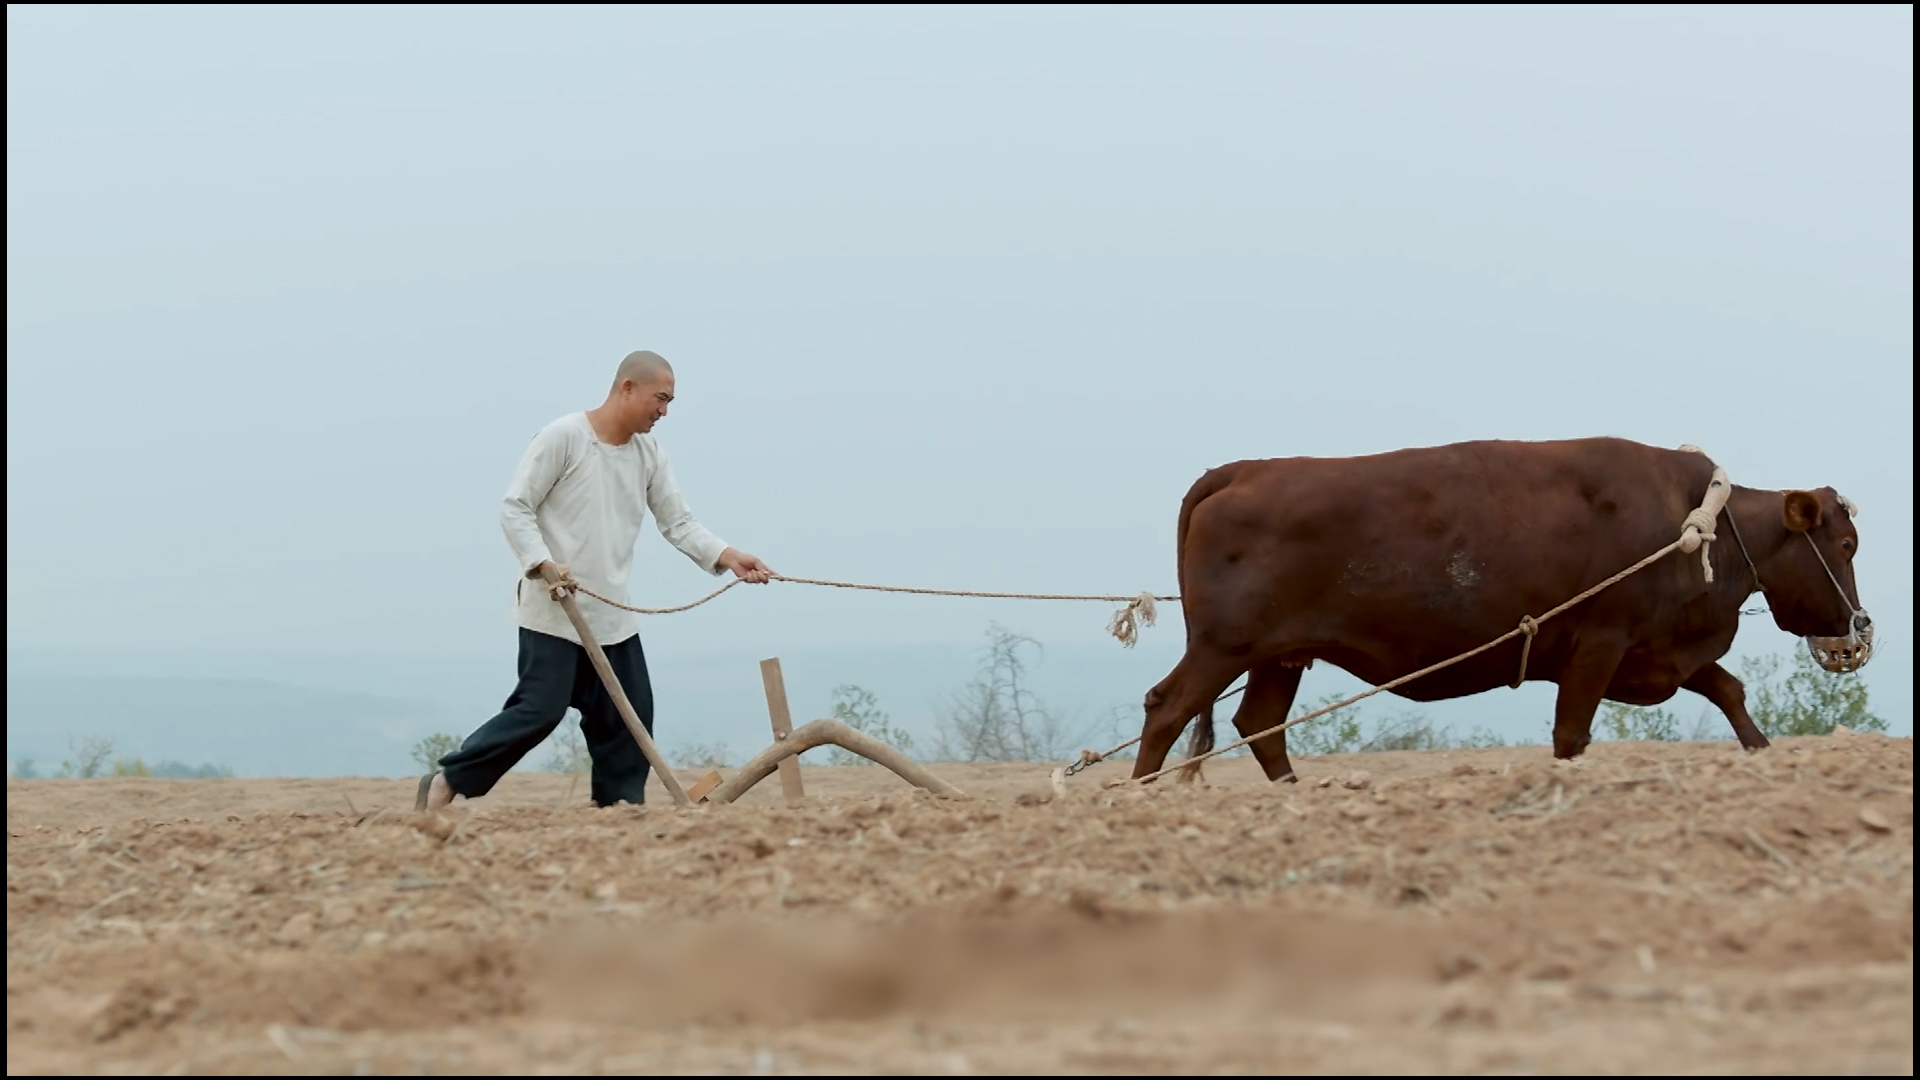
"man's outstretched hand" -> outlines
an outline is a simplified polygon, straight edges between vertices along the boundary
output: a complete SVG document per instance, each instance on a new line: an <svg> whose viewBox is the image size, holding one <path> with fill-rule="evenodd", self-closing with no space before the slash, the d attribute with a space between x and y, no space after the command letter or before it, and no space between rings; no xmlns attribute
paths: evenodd
<svg viewBox="0 0 1920 1080"><path fill-rule="evenodd" d="M722 553L717 562L719 568L732 571L741 580L756 584L768 582L775 572L755 556L729 547Z"/></svg>

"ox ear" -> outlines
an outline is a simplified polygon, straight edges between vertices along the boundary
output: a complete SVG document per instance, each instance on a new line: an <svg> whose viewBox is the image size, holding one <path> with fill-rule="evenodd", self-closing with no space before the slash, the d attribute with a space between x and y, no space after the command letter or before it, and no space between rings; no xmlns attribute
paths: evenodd
<svg viewBox="0 0 1920 1080"><path fill-rule="evenodd" d="M1805 491L1788 491L1783 496L1783 519L1787 530L1798 533L1805 533L1819 526L1822 520L1823 512L1819 499L1815 494Z"/></svg>

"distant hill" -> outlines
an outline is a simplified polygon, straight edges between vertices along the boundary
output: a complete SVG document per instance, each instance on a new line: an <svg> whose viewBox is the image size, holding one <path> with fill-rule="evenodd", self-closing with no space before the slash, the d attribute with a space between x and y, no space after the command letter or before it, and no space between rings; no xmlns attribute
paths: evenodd
<svg viewBox="0 0 1920 1080"><path fill-rule="evenodd" d="M510 647L491 655L360 656L316 653L8 650L8 760L32 758L43 775L68 755L68 736L105 733L123 752L147 759L225 765L246 776L406 775L414 768L408 751L416 740L436 731L463 737L495 712L513 687L514 661ZM836 684L857 683L876 694L881 707L928 751L942 706L973 677L978 648L966 643L905 643L879 646L798 646L781 652L795 722L828 716ZM647 646L657 704L659 741L671 759L690 746L723 744L737 763L771 742L756 655L743 650L682 650L665 634ZM1138 732L1141 697L1173 666L1183 642L1167 633L1125 650L1108 641L1053 647L1031 657L1033 688L1076 729L1075 744L1102 748ZM1550 730L1554 690L1546 683L1424 706L1387 696L1361 705L1372 719L1417 709L1463 733L1482 726L1513 741L1542 742ZM1360 688L1352 677L1321 664L1306 677L1301 701ZM1686 723L1708 706L1684 694L1674 706ZM522 767L539 767L547 753L536 749ZM1219 715L1222 736L1231 731L1229 710Z"/></svg>
<svg viewBox="0 0 1920 1080"><path fill-rule="evenodd" d="M438 731L463 736L492 715L513 687L512 653L489 656L356 657L343 655L138 651L110 655L64 650L10 650L8 668L8 760L33 759L43 775L68 755L69 736L108 734L124 754L229 766L241 775L401 775L411 768L409 749L421 736ZM797 723L829 715L835 685L855 682L874 692L896 723L913 733L923 750L931 746L940 707L972 677L977 648L963 644L912 644L866 648L795 648L782 655L790 701ZM671 758L690 745L724 745L737 762L771 741L756 654L679 651L666 642L649 648L661 744ZM1115 706L1133 706L1178 654L1107 646L1035 654L1032 685L1094 743L1109 738ZM524 765L538 767L545 753L537 750Z"/></svg>
<svg viewBox="0 0 1920 1080"><path fill-rule="evenodd" d="M265 680L166 678L35 677L9 674L7 689L7 755L11 762L32 758L41 774L52 772L69 753L69 737L88 735L110 736L121 753L153 762L166 759L231 767L238 775L400 775L408 772L408 748L423 735L444 726L443 708L427 703L354 692L319 690Z"/></svg>

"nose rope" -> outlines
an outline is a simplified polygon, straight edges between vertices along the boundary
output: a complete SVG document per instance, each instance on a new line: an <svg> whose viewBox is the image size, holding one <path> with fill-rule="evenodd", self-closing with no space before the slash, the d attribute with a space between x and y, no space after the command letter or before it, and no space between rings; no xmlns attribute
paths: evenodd
<svg viewBox="0 0 1920 1080"><path fill-rule="evenodd" d="M1857 616L1864 612L1848 595L1809 533L1802 533L1843 602L1849 609L1850 615ZM1766 588L1755 564L1744 542L1729 504L1724 511L1737 545L1749 567L1758 590L1765 594ZM1850 635L1857 635L1857 631L1850 630Z"/></svg>
<svg viewBox="0 0 1920 1080"><path fill-rule="evenodd" d="M1837 592L1848 607L1851 615L1856 617L1863 614L1863 609L1855 605L1854 601L1847 596L1846 592L1812 538L1810 534L1803 533L1813 551ZM1850 636L1857 637L1858 629L1850 620Z"/></svg>
<svg viewBox="0 0 1920 1080"><path fill-rule="evenodd" d="M1729 501L1729 505L1724 508L1729 526L1738 547L1751 572L1756 589L1765 595L1765 587L1754 561L1741 535Z"/></svg>
<svg viewBox="0 0 1920 1080"><path fill-rule="evenodd" d="M1830 671L1856 671L1866 663L1872 649L1870 624L1864 628L1860 624L1869 617L1848 595L1810 535L1803 533L1838 594L1851 613L1843 647L1833 647L1833 639L1806 638L1806 642L1818 665Z"/></svg>

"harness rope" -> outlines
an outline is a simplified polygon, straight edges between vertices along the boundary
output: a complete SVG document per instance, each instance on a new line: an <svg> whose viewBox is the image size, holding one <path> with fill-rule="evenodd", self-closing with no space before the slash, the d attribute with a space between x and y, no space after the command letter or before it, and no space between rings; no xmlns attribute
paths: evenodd
<svg viewBox="0 0 1920 1080"><path fill-rule="evenodd" d="M1686 515L1680 537L1652 554L1538 616L1522 616L1516 628L1476 648L1231 743L1135 779L1116 780L1110 784L1145 783L1176 770L1193 768L1202 762L1306 722L1314 720L1379 693L1390 690L1483 653L1517 637L1523 638L1521 660L1513 688L1518 688L1524 682L1532 644L1540 625L1676 551L1700 551L1705 579L1710 584L1714 579L1710 558L1710 545L1717 538L1714 527L1732 493L1727 471L1716 466L1701 505ZM1061 778L1072 775L1135 744L1144 737L1144 733L1101 753L1083 749L1079 759L1056 772ZM1741 551L1758 583L1758 574L1742 541ZM1216 703L1246 690L1244 685L1215 699ZM1742 615L1763 613L1764 609L1742 609ZM1700 454L1699 448L1689 445L1680 449Z"/></svg>
<svg viewBox="0 0 1920 1080"><path fill-rule="evenodd" d="M1050 601L1083 601L1125 604L1110 620L1109 632L1125 646L1131 647L1137 641L1140 628L1155 625L1158 603L1179 601L1179 595L1156 595L1144 592L1133 596L1005 592L894 586L789 576L770 573L770 580L805 585L878 592L937 596ZM623 603L598 594L576 582L569 582L566 587L615 608L643 615L663 615L684 612L706 604L744 582L737 578L708 594L687 604L664 608L644 608Z"/></svg>
<svg viewBox="0 0 1920 1080"><path fill-rule="evenodd" d="M1700 553L1705 582L1714 582L1709 546L1717 539L1715 526L1732 492L1727 471L1716 467L1700 506L1688 512L1679 537L1661 549L1537 617L1523 615L1516 628L1476 648L1257 733L1133 780L1119 780L1112 783L1148 782L1177 769L1185 769L1267 737L1459 663L1521 636L1524 640L1514 689L1524 684L1534 638L1542 624L1676 551ZM1110 621L1108 631L1128 648L1137 643L1139 628L1155 625L1158 603L1180 601L1179 594L1161 595L1144 592L1132 596L984 591L897 586L789 576L775 573L768 580L813 586L914 595L979 598L1123 603ZM574 591L621 610L644 615L671 615L703 606L742 583L744 579L736 579L689 603L665 608L640 607L613 600L570 580L550 588ZM1083 749L1079 758L1056 773L1063 778L1077 773L1140 742L1145 732L1100 753ZM1728 519L1742 554L1759 585L1758 573L1729 513ZM1245 692L1246 683L1213 699L1216 704ZM1741 615L1765 614L1766 608L1741 609ZM1685 444L1680 450L1702 454L1699 447Z"/></svg>
<svg viewBox="0 0 1920 1080"><path fill-rule="evenodd" d="M1680 537L1630 566L1536 617L1522 616L1519 626L1473 649L1376 686L1348 698L1215 749L1137 778L1111 782L1116 784L1149 782L1175 770L1195 768L1199 763L1335 711L1379 693L1396 688L1486 652L1517 637L1524 637L1520 675L1523 681L1527 656L1538 626L1677 551L1701 551L1706 581L1714 581L1707 548L1715 539L1713 527L1731 495L1731 483L1725 470L1716 467L1701 506L1687 514ZM1697 448L1682 447L1697 452Z"/></svg>

